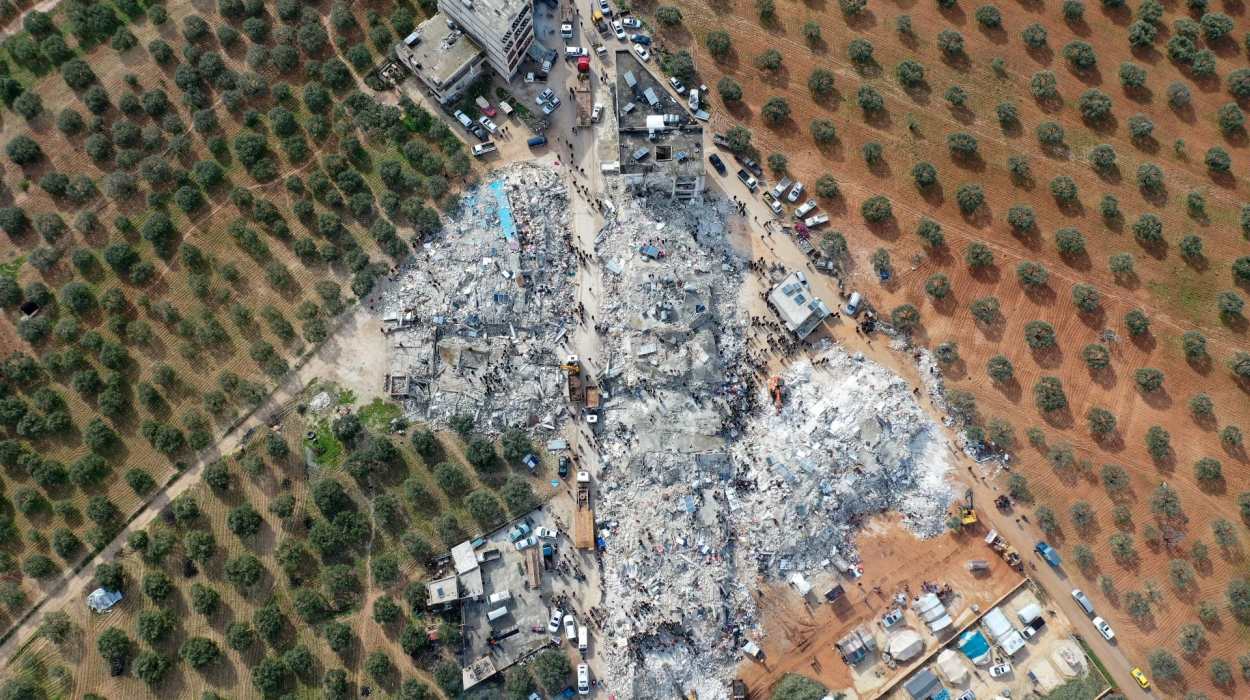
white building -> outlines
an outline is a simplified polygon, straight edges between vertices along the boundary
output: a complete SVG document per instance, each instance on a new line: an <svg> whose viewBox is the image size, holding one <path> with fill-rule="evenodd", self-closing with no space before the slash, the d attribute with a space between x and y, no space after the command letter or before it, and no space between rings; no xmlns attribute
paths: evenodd
<svg viewBox="0 0 1250 700"><path fill-rule="evenodd" d="M786 327L800 339L811 333L831 312L822 300L813 295L805 275L797 271L792 273L770 291L768 299Z"/></svg>
<svg viewBox="0 0 1250 700"><path fill-rule="evenodd" d="M395 47L397 58L426 85L440 104L447 105L460 99L466 89L482 74L487 54L462 31L452 28L447 16L439 12L423 22L407 37Z"/></svg>
<svg viewBox="0 0 1250 700"><path fill-rule="evenodd" d="M517 74L521 63L534 39L532 0L438 0L439 11L455 22L457 28L468 34L485 52L487 62L505 81L511 81Z"/></svg>

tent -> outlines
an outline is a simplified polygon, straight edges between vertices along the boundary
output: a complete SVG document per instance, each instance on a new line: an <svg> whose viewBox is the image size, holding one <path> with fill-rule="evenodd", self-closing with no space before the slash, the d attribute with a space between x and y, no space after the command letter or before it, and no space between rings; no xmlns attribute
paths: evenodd
<svg viewBox="0 0 1250 700"><path fill-rule="evenodd" d="M924 650L924 643L917 631L906 629L891 636L887 644L886 651L894 660L904 662L914 658Z"/></svg>
<svg viewBox="0 0 1250 700"><path fill-rule="evenodd" d="M968 678L968 668L955 652L950 649L944 649L937 657L935 668L938 674L948 683L952 685L960 685Z"/></svg>
<svg viewBox="0 0 1250 700"><path fill-rule="evenodd" d="M989 642L981 632L969 630L960 636L958 643L959 649L976 665L981 666L987 664L991 659Z"/></svg>
<svg viewBox="0 0 1250 700"><path fill-rule="evenodd" d="M1039 604L1032 603L1025 606L1017 613L1019 621L1023 624L1027 625L1037 619L1041 617L1042 610Z"/></svg>
<svg viewBox="0 0 1250 700"><path fill-rule="evenodd" d="M941 684L938 678L927 668L921 670L904 682L903 687L913 700L935 700L939 698L949 698L949 693Z"/></svg>
<svg viewBox="0 0 1250 700"><path fill-rule="evenodd" d="M108 611L123 599L123 594L119 591L113 590L111 591L101 587L96 589L89 594L87 598L87 604L95 613L103 613Z"/></svg>

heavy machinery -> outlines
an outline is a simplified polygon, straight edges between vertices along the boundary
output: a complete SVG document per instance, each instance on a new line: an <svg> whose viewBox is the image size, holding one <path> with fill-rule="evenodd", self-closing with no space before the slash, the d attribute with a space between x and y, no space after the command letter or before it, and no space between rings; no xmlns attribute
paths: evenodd
<svg viewBox="0 0 1250 700"><path fill-rule="evenodd" d="M590 476L589 471L577 471L576 480L576 510L574 516L574 523L573 538L575 547L584 550L591 550L595 548L595 531Z"/></svg>
<svg viewBox="0 0 1250 700"><path fill-rule="evenodd" d="M582 368L579 359L576 355L569 355L559 367L567 374L567 388L569 401L575 404L580 404L584 402L584 383L582 379Z"/></svg>
<svg viewBox="0 0 1250 700"><path fill-rule="evenodd" d="M973 507L973 493L971 489L968 489L965 494L965 503L959 507L959 516L962 526L966 527L971 525L975 525L978 521L978 517Z"/></svg>
<svg viewBox="0 0 1250 700"><path fill-rule="evenodd" d="M986 544L999 554L1013 569L1019 571L1023 569L1023 561L1018 551L1007 542L1004 538L1000 536L996 530L992 530L987 535L985 539Z"/></svg>
<svg viewBox="0 0 1250 700"><path fill-rule="evenodd" d="M777 412L781 413L784 397L784 380L779 376L772 376L769 380L768 388L773 400Z"/></svg>

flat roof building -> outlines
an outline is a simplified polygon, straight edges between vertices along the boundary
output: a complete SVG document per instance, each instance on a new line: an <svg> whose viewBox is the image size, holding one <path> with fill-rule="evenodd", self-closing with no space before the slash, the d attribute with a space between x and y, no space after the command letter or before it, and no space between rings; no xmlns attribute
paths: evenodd
<svg viewBox="0 0 1250 700"><path fill-rule="evenodd" d="M487 56L478 45L462 31L453 28L446 15L439 12L420 24L413 32L395 46L397 58L427 86L439 103L444 105L457 101L471 84L481 75Z"/></svg>
<svg viewBox="0 0 1250 700"><path fill-rule="evenodd" d="M460 596L457 575L452 575L447 577L427 582L427 607L434 609L440 609L449 607L459 600Z"/></svg>
<svg viewBox="0 0 1250 700"><path fill-rule="evenodd" d="M616 80L619 154L612 170L621 174L626 185L637 190L651 190L672 196L685 202L706 189L701 125L689 117L685 107L672 97L661 81L626 48L616 52L617 75Z"/></svg>
<svg viewBox="0 0 1250 700"><path fill-rule="evenodd" d="M503 78L508 81L514 78L534 39L532 0L438 0L439 11L454 21L458 28L468 34L485 52L487 62Z"/></svg>
<svg viewBox="0 0 1250 700"><path fill-rule="evenodd" d="M800 339L811 333L831 312L822 300L813 295L805 275L797 271L792 273L770 291L768 299L786 327Z"/></svg>

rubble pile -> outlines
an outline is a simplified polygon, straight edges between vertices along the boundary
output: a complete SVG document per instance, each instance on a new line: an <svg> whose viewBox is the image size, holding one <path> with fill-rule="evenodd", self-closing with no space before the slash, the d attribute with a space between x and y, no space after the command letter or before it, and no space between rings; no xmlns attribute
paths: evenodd
<svg viewBox="0 0 1250 700"><path fill-rule="evenodd" d="M393 358L386 389L414 417L439 423L458 413L473 415L480 430L497 430L508 425L527 425L551 432L558 428L564 390L555 349L573 323L575 258L572 254L567 188L554 169L521 162L491 174L495 179L465 192L460 211L448 220L437 237L424 243L415 254L383 287L377 299Z"/></svg>
<svg viewBox="0 0 1250 700"><path fill-rule="evenodd" d="M782 375L784 396L781 410L764 409L752 420L733 450L739 487L729 502L742 529L740 538L753 553L761 573L825 569L831 564L845 571L856 561L851 539L866 517L888 511L900 511L905 524L921 538L942 533L953 494L946 480L950 469L947 446L936 425L922 410L913 391L905 381L887 369L831 345L808 361L797 362Z"/></svg>
<svg viewBox="0 0 1250 700"><path fill-rule="evenodd" d="M728 210L724 202L694 202L675 207L662 200L627 200L596 240L596 254L603 267L604 295L596 327L607 353L600 381L610 387L605 433L598 442L603 469L596 515L605 541L604 572L610 619L606 625L621 641L605 649L612 685L620 697L666 697L677 688L695 690L702 698L719 696L738 659L736 650L741 631L754 625L756 616L751 592L752 576L741 577L736 569L735 536L726 511L726 489L731 473L726 439L752 409L754 379L741 368L747 318L738 301L746 263L730 249L723 223Z"/></svg>

